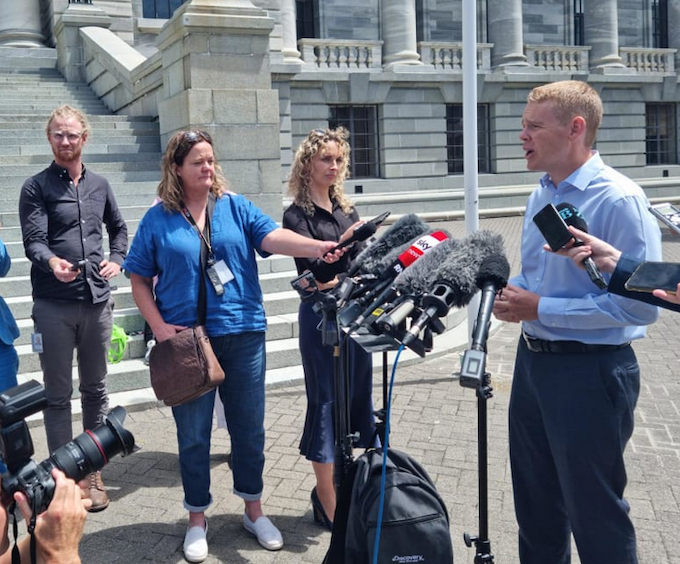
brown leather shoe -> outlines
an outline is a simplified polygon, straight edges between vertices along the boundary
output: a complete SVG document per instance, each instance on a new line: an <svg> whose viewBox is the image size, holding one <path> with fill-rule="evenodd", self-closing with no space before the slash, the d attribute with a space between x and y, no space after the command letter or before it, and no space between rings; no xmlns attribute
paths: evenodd
<svg viewBox="0 0 680 564"><path fill-rule="evenodd" d="M87 483L88 485L82 489L84 499L91 499L92 503L91 507L87 510L90 512L98 512L107 508L109 504L109 499L105 487L101 478L101 473L97 471L86 476Z"/></svg>

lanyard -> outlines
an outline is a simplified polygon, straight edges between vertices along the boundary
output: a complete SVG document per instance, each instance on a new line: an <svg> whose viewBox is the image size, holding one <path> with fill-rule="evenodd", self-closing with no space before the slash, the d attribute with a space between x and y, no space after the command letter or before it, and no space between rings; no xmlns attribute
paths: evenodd
<svg viewBox="0 0 680 564"><path fill-rule="evenodd" d="M208 212L208 208L206 205L205 221L204 232L199 229L193 217L187 207L182 202L182 212L187 220L195 229L202 241L206 246L208 250L208 265L215 261L210 241L210 216ZM204 233L208 233L207 234L207 239Z"/></svg>

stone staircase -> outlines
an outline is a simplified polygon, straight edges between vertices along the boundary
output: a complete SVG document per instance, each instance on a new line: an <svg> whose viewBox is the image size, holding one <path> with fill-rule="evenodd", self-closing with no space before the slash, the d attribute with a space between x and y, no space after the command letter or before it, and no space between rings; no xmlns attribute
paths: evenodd
<svg viewBox="0 0 680 564"><path fill-rule="evenodd" d="M30 341L32 322L30 318L32 306L29 261L25 258L18 215L18 200L21 187L26 178L47 167L53 158L45 136L45 126L50 113L57 106L67 103L86 111L93 130L84 151L84 159L87 165L110 180L128 227L131 240L142 216L155 197L161 154L157 122L147 117L113 116L85 84L66 83L57 70L44 65L39 68L22 68L10 71L0 66L0 174L0 212L3 224L1 235L12 257L12 267L7 277L0 279L0 293L10 306L21 329L21 335L16 344L20 357L20 383L29 379L42 380L38 355L32 352ZM269 326L267 335L268 371L267 380L271 382L301 377L296 332L297 296L288 283L295 276L293 260L283 256L260 261L259 267ZM109 389L112 395L111 403L131 406L156 402L149 388L148 368L142 363L145 350L142 334L143 321L132 299L129 280L121 275L115 281L115 320L131 337L124 359L118 364L110 365ZM77 373L74 366L74 389L77 390ZM74 413L79 411L79 401L74 401Z"/></svg>
<svg viewBox="0 0 680 564"><path fill-rule="evenodd" d="M3 225L0 234L12 257L12 267L7 277L0 279L0 293L8 303L21 329L21 337L15 342L20 358L20 383L32 379L43 381L38 355L32 352L30 336L32 332L30 265L24 254L18 215L18 204L20 189L25 179L49 165L53 157L45 136L45 126L50 113L57 106L67 103L86 112L91 123L92 131L84 151L84 160L93 170L104 175L110 182L127 223L131 241L139 221L155 197L161 154L158 125L152 118L112 115L85 84L67 83L49 60L43 57L34 69L23 60L17 69L6 63L0 65L0 212ZM290 280L296 276L292 259L280 256L258 261L268 323L267 342L267 380L269 384L302 378L297 338L297 294L290 288ZM144 322L132 299L129 280L121 275L114 282L115 322L131 336L124 358L120 363L111 364L108 381L112 405L123 405L128 408L141 408L156 403L149 381L148 367L143 363L145 348L142 333ZM74 416L79 414L77 371L74 359ZM418 358L411 353L405 353L402 358ZM380 365L382 356L376 355L376 366Z"/></svg>

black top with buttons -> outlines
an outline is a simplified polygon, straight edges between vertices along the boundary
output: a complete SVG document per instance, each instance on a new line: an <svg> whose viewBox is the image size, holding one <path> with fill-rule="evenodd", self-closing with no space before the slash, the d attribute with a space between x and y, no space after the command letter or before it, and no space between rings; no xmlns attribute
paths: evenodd
<svg viewBox="0 0 680 564"><path fill-rule="evenodd" d="M307 237L319 240L329 240L338 241L348 228L359 220L358 212L353 208L350 214L345 214L334 200L332 213L314 204L315 211L313 216L308 215L302 208L293 203L285 211L283 217L283 226ZM353 248L344 254L338 262L329 265L320 259L294 258L299 275L306 270L310 270L318 282L323 283L332 280L335 276L345 274L351 262L364 246L356 243Z"/></svg>
<svg viewBox="0 0 680 564"><path fill-rule="evenodd" d="M32 263L31 274L33 297L61 301L90 301L97 304L108 300L110 289L108 281L99 274L99 264L105 257L103 245L103 226L106 227L109 238L109 260L121 265L126 255L128 246L127 227L115 199L112 188L107 180L83 167L81 177L76 187L67 170L53 162L50 167L25 181L21 191L19 209L23 239L26 255ZM88 261L79 276L72 282L66 284L55 279L48 261L55 256L65 259L74 264L83 259Z"/></svg>

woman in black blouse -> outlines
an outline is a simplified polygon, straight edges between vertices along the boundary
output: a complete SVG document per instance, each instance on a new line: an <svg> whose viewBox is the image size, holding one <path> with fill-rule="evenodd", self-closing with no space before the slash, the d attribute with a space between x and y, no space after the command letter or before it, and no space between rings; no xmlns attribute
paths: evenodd
<svg viewBox="0 0 680 564"><path fill-rule="evenodd" d="M313 130L301 144L297 150L289 181L289 191L294 200L284 213L283 226L311 238L325 240L340 240L348 238L360 222L358 214L344 192L343 183L349 172L349 147L347 130L341 127L337 129ZM308 401L305 425L299 451L312 462L317 484L311 493L315 521L331 529L336 503L333 476L334 448L335 442L333 420L334 385L333 378L334 371L333 348L322 344L322 334L318 327L322 317L313 310L313 300L301 301L299 308L299 339ZM349 358L347 365L349 376L350 431L359 433L360 438L356 446L367 446L374 436L375 428L372 399L372 356L350 339L347 348L343 347ZM352 260L360 250L355 246L333 265L316 259L295 259L299 275L308 269L313 273L320 290L327 291L333 288L345 274Z"/></svg>

